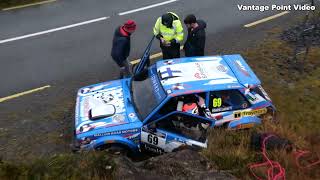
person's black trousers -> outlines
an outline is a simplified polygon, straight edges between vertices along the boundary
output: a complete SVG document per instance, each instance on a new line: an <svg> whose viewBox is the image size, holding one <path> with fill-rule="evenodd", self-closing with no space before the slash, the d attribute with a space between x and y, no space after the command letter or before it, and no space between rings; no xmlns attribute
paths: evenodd
<svg viewBox="0 0 320 180"><path fill-rule="evenodd" d="M161 49L162 49L163 59L167 59L180 58L180 44L178 43L175 44L170 46L166 46L160 45Z"/></svg>
<svg viewBox="0 0 320 180"><path fill-rule="evenodd" d="M119 77L120 79L125 78L131 76L131 71L130 64L127 59L126 60L119 62L121 61L115 61L120 68L120 75Z"/></svg>

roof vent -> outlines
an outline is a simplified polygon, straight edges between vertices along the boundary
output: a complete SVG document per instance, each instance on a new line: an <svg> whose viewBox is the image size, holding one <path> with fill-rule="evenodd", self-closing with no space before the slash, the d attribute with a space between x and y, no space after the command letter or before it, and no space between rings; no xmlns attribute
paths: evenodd
<svg viewBox="0 0 320 180"><path fill-rule="evenodd" d="M95 120L103 118L109 117L115 114L116 110L114 105L106 104L106 105L95 107L91 109L90 109L89 113L89 117L91 120Z"/></svg>

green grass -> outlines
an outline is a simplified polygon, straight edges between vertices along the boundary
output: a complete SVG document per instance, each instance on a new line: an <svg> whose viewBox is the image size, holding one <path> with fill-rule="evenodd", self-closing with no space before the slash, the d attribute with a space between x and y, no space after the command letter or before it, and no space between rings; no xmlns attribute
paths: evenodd
<svg viewBox="0 0 320 180"><path fill-rule="evenodd" d="M86 153L74 154L62 154L48 158L44 158L38 159L28 163L14 164L0 161L0 175L1 179L112 179L115 168L116 168L114 162L105 154L101 152L84 152Z"/></svg>
<svg viewBox="0 0 320 180"><path fill-rule="evenodd" d="M270 132L286 138L293 142L298 148L310 150L316 155L320 156L319 152L320 148L320 142L313 140L312 142L309 140L320 136L319 130L320 126L320 106L318 105L320 101L320 48L312 48L305 64L305 68L303 73L293 68L291 57L293 52L291 46L280 40L271 40L266 42L259 47L242 53L254 71L262 81L264 87L271 97L277 109L279 124L274 124L268 123L261 127L246 132L242 132L214 130L211 135L209 148L203 151L203 154L216 164L219 169L229 171L236 176L242 179L248 179L250 176L247 166L248 164L261 161L261 154L249 148L250 133L253 131L264 132ZM319 166L312 169L302 170L296 167L293 154L279 151L270 152L270 156L275 160L279 161L286 170L286 175L287 179L316 179L320 174L320 170Z"/></svg>
<svg viewBox="0 0 320 180"><path fill-rule="evenodd" d="M8 8L11 7L16 6L23 5L31 3L41 2L45 0L0 0L0 9Z"/></svg>

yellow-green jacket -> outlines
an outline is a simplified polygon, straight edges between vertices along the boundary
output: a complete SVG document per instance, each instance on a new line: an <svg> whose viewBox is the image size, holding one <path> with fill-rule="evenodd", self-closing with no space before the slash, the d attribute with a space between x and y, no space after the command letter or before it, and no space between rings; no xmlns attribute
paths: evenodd
<svg viewBox="0 0 320 180"><path fill-rule="evenodd" d="M181 43L183 40L184 35L183 34L183 27L179 18L175 13L171 12L168 12L171 14L175 17L173 21L172 28L168 28L164 25L162 23L162 19L160 16L157 20L153 29L153 32L155 36L159 34L161 34L166 42L170 42L173 39L175 39L177 43Z"/></svg>

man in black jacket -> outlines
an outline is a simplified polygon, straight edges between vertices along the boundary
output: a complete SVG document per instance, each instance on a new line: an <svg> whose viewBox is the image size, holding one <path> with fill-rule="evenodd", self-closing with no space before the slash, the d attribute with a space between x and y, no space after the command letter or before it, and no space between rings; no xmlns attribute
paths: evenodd
<svg viewBox="0 0 320 180"><path fill-rule="evenodd" d="M185 56L187 57L198 56L204 56L205 40L205 33L206 23L202 20L197 20L195 16L193 14L189 14L184 20L184 22L188 29L188 34L187 39L185 43L183 48L185 52Z"/></svg>
<svg viewBox="0 0 320 180"><path fill-rule="evenodd" d="M112 48L111 55L113 59L118 65L120 68L120 78L130 75L130 66L128 61L127 60L128 57L130 52L130 38L131 34L135 31L136 27L136 23L132 20L128 20L123 26L117 27L114 34Z"/></svg>

